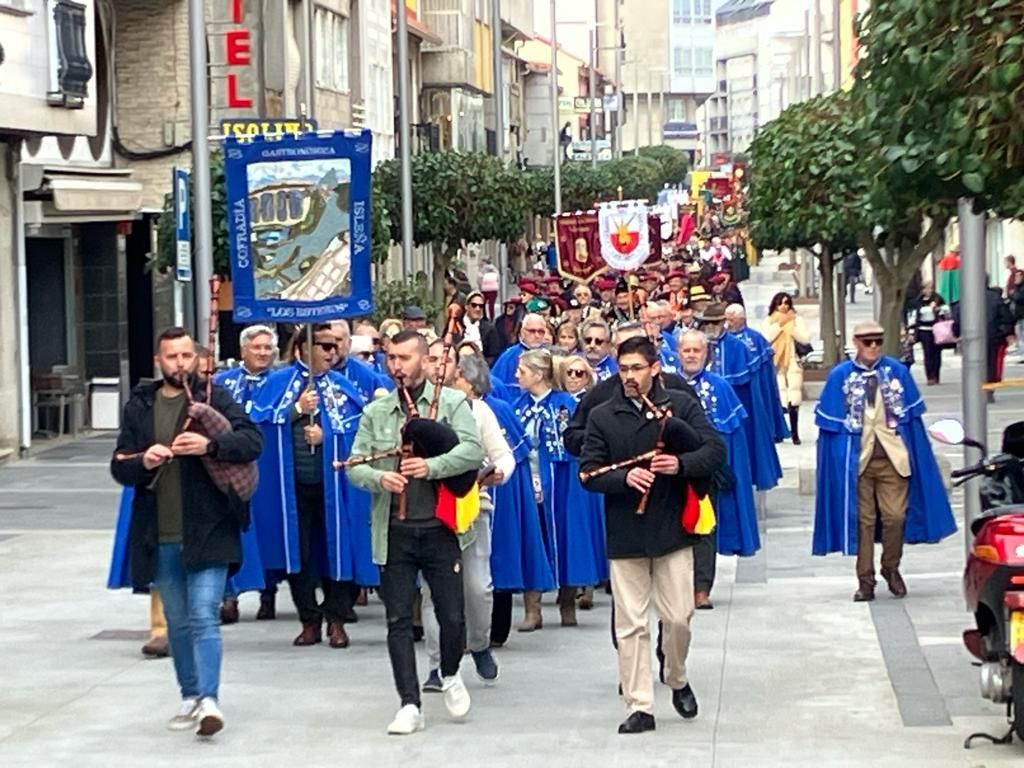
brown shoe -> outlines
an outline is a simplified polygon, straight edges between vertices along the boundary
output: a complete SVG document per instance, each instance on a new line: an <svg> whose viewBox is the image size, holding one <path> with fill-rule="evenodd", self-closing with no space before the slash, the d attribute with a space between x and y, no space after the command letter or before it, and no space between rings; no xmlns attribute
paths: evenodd
<svg viewBox="0 0 1024 768"><path fill-rule="evenodd" d="M360 607L364 607L368 605L368 590L365 588L361 588L358 593L355 599L355 605Z"/></svg>
<svg viewBox="0 0 1024 768"><path fill-rule="evenodd" d="M327 632L330 648L341 649L349 647L350 643L349 637L342 623L330 622L328 625L328 630Z"/></svg>
<svg viewBox="0 0 1024 768"><path fill-rule="evenodd" d="M898 569L891 571L882 568L881 573L882 577L886 580L890 593L897 599L907 596L907 588L903 579Z"/></svg>
<svg viewBox="0 0 1024 768"><path fill-rule="evenodd" d="M322 628L320 620L311 622L304 622L302 625L302 631L293 641L293 646L310 646L322 642Z"/></svg>
<svg viewBox="0 0 1024 768"><path fill-rule="evenodd" d="M518 632L531 632L537 630L542 629L543 625L541 610L541 592L525 592L523 596L525 612L523 620L517 627Z"/></svg>
<svg viewBox="0 0 1024 768"><path fill-rule="evenodd" d="M240 618L239 604L237 599L224 599L220 608L220 619L222 624L233 624L239 622Z"/></svg>
<svg viewBox="0 0 1024 768"><path fill-rule="evenodd" d="M714 606L707 591L697 591L694 597L695 609L700 610L712 610Z"/></svg>
<svg viewBox="0 0 1024 768"><path fill-rule="evenodd" d="M170 656L170 651L168 639L167 635L158 635L152 637L141 649L142 654L148 658L165 658Z"/></svg>
<svg viewBox="0 0 1024 768"><path fill-rule="evenodd" d="M853 598L854 602L870 602L875 600L875 584L874 579L870 581L861 581L858 589Z"/></svg>
<svg viewBox="0 0 1024 768"><path fill-rule="evenodd" d="M564 627L570 627L577 626L578 622L576 616L576 595L577 589L573 587L560 587L557 599L560 611L561 625Z"/></svg>
<svg viewBox="0 0 1024 768"><path fill-rule="evenodd" d="M594 587L587 587L581 592L577 598L577 606L579 610L592 610L594 605Z"/></svg>

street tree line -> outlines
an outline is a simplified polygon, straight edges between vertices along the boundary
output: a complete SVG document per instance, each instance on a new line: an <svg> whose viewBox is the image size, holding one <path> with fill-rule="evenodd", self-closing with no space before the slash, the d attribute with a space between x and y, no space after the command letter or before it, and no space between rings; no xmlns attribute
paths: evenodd
<svg viewBox="0 0 1024 768"><path fill-rule="evenodd" d="M554 175L551 168L521 170L490 154L447 152L415 154L412 159L413 233L414 246L430 246L434 257L430 288L437 303L442 303L443 279L462 248L489 240L512 245L528 235L532 217L553 215ZM599 164L596 169L584 163L565 163L561 170L562 208L566 211L590 209L595 202L616 199L620 190L624 199L644 198L653 201L665 184L683 183L689 169L687 154L667 146L642 147L636 155ZM372 252L375 263L384 264L391 256L391 246L401 240L399 160L381 162L372 174ZM211 188L214 272L226 278L230 272L226 193L222 153L216 152L211 156ZM175 264L174 219L169 195L159 222L158 249L151 266L162 273L173 269Z"/></svg>
<svg viewBox="0 0 1024 768"><path fill-rule="evenodd" d="M927 257L940 243L960 198L973 198L976 210L1010 218L1024 217L1024 122L1019 118L1024 104L1024 5L1016 0L947 0L941 3L923 3L918 0L875 0L857 23L862 52L853 88L795 105L760 130L751 147L750 225L752 237L759 248L778 249L820 247L819 267L822 278L822 334L828 363L837 361L833 275L841 254L860 246L875 273L881 296L881 322L889 329L899 328L907 287ZM889 333L886 352L896 352L899 334Z"/></svg>

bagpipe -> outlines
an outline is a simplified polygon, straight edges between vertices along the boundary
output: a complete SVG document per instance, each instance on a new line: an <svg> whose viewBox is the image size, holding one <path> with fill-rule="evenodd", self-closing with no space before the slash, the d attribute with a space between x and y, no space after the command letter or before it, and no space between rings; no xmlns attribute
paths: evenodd
<svg viewBox="0 0 1024 768"><path fill-rule="evenodd" d="M683 420L673 416L667 403L663 406L656 405L647 395L641 394L640 398L644 406L659 423L654 447L631 458L622 460L597 468L580 472L580 480L584 482L614 471L648 464L659 454L682 454L698 449L701 444L699 436L695 430ZM687 483L687 492L680 515L681 526L689 533L709 534L715 525L714 511L710 499L706 493L699 493L691 483ZM642 495L636 511L636 515L644 515L653 485Z"/></svg>
<svg viewBox="0 0 1024 768"><path fill-rule="evenodd" d="M211 308L208 331L209 335L209 346L205 374L205 401L195 400L188 376L182 378L182 384L187 403L186 418L176 436L191 430L213 440L234 430L227 418L212 406L215 346L219 324L218 317L220 280L216 276L210 279L211 297ZM258 484L258 470L256 462L238 463L220 461L213 457L206 455L199 457L216 487L224 494L235 493L243 502L251 499ZM171 458L158 468L149 488L155 488ZM146 451L129 454L116 454L115 458L120 461L136 458L143 455Z"/></svg>
<svg viewBox="0 0 1024 768"><path fill-rule="evenodd" d="M400 430L401 442L393 448L364 456L355 456L343 461L335 461L332 466L337 470L393 458L402 459L412 457L428 459L448 453L460 443L459 437L451 426L436 419L449 358L451 345L446 341L440 372L435 381L435 389L426 418L422 417L409 391L405 378L401 376L395 376L397 393L404 407L405 419ZM474 469L464 473L439 480L437 516L456 532L464 532L472 522L472 518L468 520L455 509L476 487L478 471ZM398 519L405 519L407 510L407 491L403 491L399 498ZM456 322L455 312L450 312L449 333Z"/></svg>

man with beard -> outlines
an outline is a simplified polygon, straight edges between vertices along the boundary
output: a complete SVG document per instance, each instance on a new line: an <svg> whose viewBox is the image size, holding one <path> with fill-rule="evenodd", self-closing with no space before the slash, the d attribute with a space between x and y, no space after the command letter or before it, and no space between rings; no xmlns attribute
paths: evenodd
<svg viewBox="0 0 1024 768"><path fill-rule="evenodd" d="M381 567L381 593L386 608L389 655L401 706L387 730L389 734L408 735L424 728L413 634L413 612L420 572L430 589L440 629L440 669L445 705L452 718L463 718L469 711L472 701L459 673L465 641L461 548L460 536L438 515L443 486L439 481L479 470L484 457L476 423L464 394L444 388L439 396L436 420L449 426L458 440L450 450L432 457L410 456L354 466L346 471L353 484L372 494L371 530L373 561ZM393 379L402 385L404 392L394 391L366 406L351 454L363 456L394 449L403 442L403 424L416 420L406 398L425 416L430 411L435 392L424 371L427 341L415 331L403 331L394 337L388 351L388 363Z"/></svg>
<svg viewBox="0 0 1024 768"><path fill-rule="evenodd" d="M222 646L218 612L227 576L237 570L242 557L240 529L248 523L248 504L232 492L225 494L215 484L201 458L207 456L224 463L247 464L257 459L262 448L261 434L226 390L214 386L209 404L229 422L231 430L212 439L189 428L187 388L198 400L205 394L194 373L197 359L194 341L183 328L170 328L159 335L154 362L162 373L162 381L137 386L125 407L110 470L116 482L133 488L130 555L133 585L137 588L156 586L163 600L171 650L182 702L167 726L174 731L195 728L197 734L208 738L223 729L225 719L218 706Z"/></svg>

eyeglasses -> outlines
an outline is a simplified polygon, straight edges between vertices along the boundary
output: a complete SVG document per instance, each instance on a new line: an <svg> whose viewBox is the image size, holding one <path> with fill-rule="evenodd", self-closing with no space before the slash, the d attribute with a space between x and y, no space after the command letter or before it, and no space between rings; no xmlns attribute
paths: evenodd
<svg viewBox="0 0 1024 768"><path fill-rule="evenodd" d="M335 342L314 342L314 345L320 347L323 351L331 353L335 352L339 345Z"/></svg>
<svg viewBox="0 0 1024 768"><path fill-rule="evenodd" d="M879 338L860 338L861 343L868 347L880 347L883 343L883 339Z"/></svg>
<svg viewBox="0 0 1024 768"><path fill-rule="evenodd" d="M608 343L608 338L590 337L584 337L583 342L588 345L603 345Z"/></svg>
<svg viewBox="0 0 1024 768"><path fill-rule="evenodd" d="M640 373L645 370L651 368L651 365L634 365L632 366L620 366L619 370L621 374L622 373L628 374L632 373L636 374Z"/></svg>
<svg viewBox="0 0 1024 768"><path fill-rule="evenodd" d="M467 305L471 308L475 308L482 309L485 307L485 304L481 302L472 302Z"/></svg>
<svg viewBox="0 0 1024 768"><path fill-rule="evenodd" d="M373 353L369 351L366 351L357 353L359 357L360 357L366 360L369 360L373 358Z"/></svg>
<svg viewBox="0 0 1024 768"><path fill-rule="evenodd" d="M578 369L570 369L566 371L566 372L569 377L578 378L585 378L587 375L587 371Z"/></svg>

